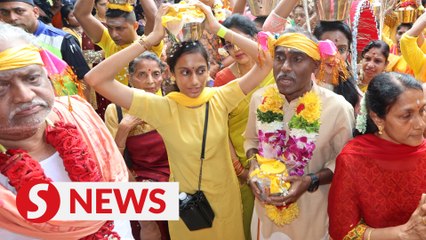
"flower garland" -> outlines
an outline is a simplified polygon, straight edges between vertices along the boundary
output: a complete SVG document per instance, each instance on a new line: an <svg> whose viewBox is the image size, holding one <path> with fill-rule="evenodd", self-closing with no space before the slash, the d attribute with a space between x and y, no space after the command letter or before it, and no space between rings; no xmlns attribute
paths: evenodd
<svg viewBox="0 0 426 240"><path fill-rule="evenodd" d="M63 122L58 122L54 124L48 123L46 129L46 142L50 144L56 149L63 160L64 166L71 180L75 182L99 182L103 180L101 173L96 162L89 152L88 148L81 135L75 126L71 124L67 124ZM0 154L0 172L8 178L11 185L19 192L23 184L31 180L41 179L49 181L53 181L45 175L43 170L38 161L32 158L26 151L19 149L8 149L7 151L3 150ZM96 233L82 238L83 240L116 239L120 239L119 235L113 231L114 225L112 221L107 221Z"/></svg>
<svg viewBox="0 0 426 240"><path fill-rule="evenodd" d="M304 169L312 157L315 146L315 141L319 131L321 110L321 102L319 96L313 92L306 92L299 100L295 112L288 124L289 128L288 135L284 128L284 114L283 109L284 101L279 94L278 88L274 85L266 89L263 95L262 101L257 110L257 121L259 144L259 154L258 158L260 167L251 173L251 177L255 177L261 180L266 176L267 181L260 181L269 185L271 193L287 194L290 187L290 183L281 181L282 177L290 175L295 175L300 176L304 175ZM279 207L270 205L266 205L267 216L277 225L289 224L298 216L299 210L295 202L287 206ZM266 164L268 167L262 166Z"/></svg>

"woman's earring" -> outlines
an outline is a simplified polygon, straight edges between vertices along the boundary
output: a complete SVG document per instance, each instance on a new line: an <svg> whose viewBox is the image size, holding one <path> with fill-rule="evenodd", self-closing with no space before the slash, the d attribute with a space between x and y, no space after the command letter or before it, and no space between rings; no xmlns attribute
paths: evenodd
<svg viewBox="0 0 426 240"><path fill-rule="evenodd" d="M378 134L381 135L383 134L382 129L383 131L383 126L378 126L378 131L379 129Z"/></svg>

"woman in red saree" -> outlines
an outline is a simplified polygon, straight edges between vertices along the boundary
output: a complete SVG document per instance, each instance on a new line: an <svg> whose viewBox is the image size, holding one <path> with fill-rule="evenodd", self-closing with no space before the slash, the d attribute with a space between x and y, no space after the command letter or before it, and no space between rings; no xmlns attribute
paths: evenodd
<svg viewBox="0 0 426 240"><path fill-rule="evenodd" d="M105 113L105 123L114 138L117 145L120 151L124 156L127 165L135 180L138 181L168 182L170 173L168 159L166 149L162 138L156 130L150 125L135 117L128 114L126 109L119 107L115 104L109 104ZM164 65L154 53L146 52L141 55L129 63L129 83L135 88L144 90L153 94L162 95L161 87ZM132 225L135 239L149 240L156 239L166 240L170 239L166 221L143 221L138 223L133 220ZM138 238L140 226L142 230L143 237Z"/></svg>
<svg viewBox="0 0 426 240"><path fill-rule="evenodd" d="M328 212L330 220L330 234L333 239L364 239L368 240L387 239L426 239L426 142L423 136L426 127L425 100L421 85L412 76L395 73L385 73L377 76L370 83L361 107L361 113L357 120L357 136L345 146L336 161L336 168L330 191Z"/></svg>

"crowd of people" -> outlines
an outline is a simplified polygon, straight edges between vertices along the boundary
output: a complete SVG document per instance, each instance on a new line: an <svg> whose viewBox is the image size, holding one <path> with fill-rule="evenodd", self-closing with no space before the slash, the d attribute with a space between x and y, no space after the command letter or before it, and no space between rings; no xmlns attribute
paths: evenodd
<svg viewBox="0 0 426 240"><path fill-rule="evenodd" d="M0 0L0 239L135 239L139 240L228 239L247 240L272 239L347 239L360 240L395 239L426 240L426 85L426 45L423 34L426 30L426 12L413 19L398 19L393 24L388 18L405 7L424 9L420 1L402 0L384 15L373 11L374 0L355 1L367 5L379 37L366 41L350 19L324 19L323 11L336 11L312 7L314 1L286 0L276 1L267 16L257 16L247 0L136 1L80 0ZM179 192L190 194L202 192L214 213L213 225L194 230L181 218L176 221L51 221L35 224L22 217L16 208L16 194L26 182L37 179L61 182L179 182ZM165 21L172 11L191 16L203 16L202 34L192 34L190 39L180 40ZM346 8L352 1L342 1Z"/></svg>

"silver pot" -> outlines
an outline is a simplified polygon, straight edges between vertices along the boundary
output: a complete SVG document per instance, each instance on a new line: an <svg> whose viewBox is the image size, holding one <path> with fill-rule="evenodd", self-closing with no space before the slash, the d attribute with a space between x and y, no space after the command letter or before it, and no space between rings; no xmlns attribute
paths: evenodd
<svg viewBox="0 0 426 240"><path fill-rule="evenodd" d="M166 28L166 30L168 34L172 41L177 42L184 42L197 41L201 39L204 29L204 22L200 23L201 22L192 22L184 24L182 28L176 35L174 34Z"/></svg>
<svg viewBox="0 0 426 240"><path fill-rule="evenodd" d="M342 21L349 17L352 0L316 0L315 3L316 8L320 21Z"/></svg>
<svg viewBox="0 0 426 240"><path fill-rule="evenodd" d="M134 5L136 2L136 0L108 0L108 2L114 4L118 4L123 5L128 3L132 5Z"/></svg>
<svg viewBox="0 0 426 240"><path fill-rule="evenodd" d="M204 21L203 23L195 22L191 22L183 25L182 30L175 36L174 36L177 42L182 42L197 41L201 39L204 29Z"/></svg>
<svg viewBox="0 0 426 240"><path fill-rule="evenodd" d="M268 16L280 1L281 0L248 0L248 4L251 12L252 14L253 15L257 17L262 16Z"/></svg>

